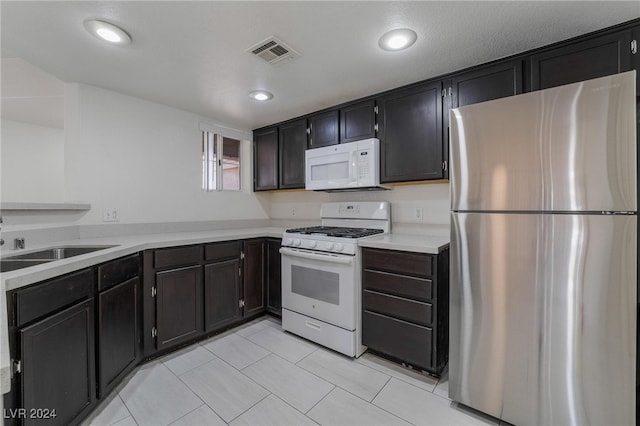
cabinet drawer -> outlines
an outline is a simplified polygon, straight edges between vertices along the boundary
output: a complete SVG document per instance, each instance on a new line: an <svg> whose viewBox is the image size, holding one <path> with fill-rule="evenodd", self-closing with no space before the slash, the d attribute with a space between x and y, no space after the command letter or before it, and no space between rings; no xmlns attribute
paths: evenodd
<svg viewBox="0 0 640 426"><path fill-rule="evenodd" d="M422 277L430 277L432 274L432 256L425 254L387 250L371 249L367 248L363 250L363 265L365 269L377 270Z"/></svg>
<svg viewBox="0 0 640 426"><path fill-rule="evenodd" d="M432 329L367 311L363 311L363 344L372 349L417 367L428 369L432 369Z"/></svg>
<svg viewBox="0 0 640 426"><path fill-rule="evenodd" d="M216 260L222 260L227 259L236 258L240 257L241 249L241 241L232 241L230 242L223 242L219 243L209 244L205 246L205 261Z"/></svg>
<svg viewBox="0 0 640 426"><path fill-rule="evenodd" d="M432 280L428 279L405 276L390 273L368 270L363 271L363 286L365 289L372 290L423 301L428 301L432 299Z"/></svg>
<svg viewBox="0 0 640 426"><path fill-rule="evenodd" d="M425 326L432 326L432 305L429 303L420 302L398 297L365 290L363 293L363 306L365 310L379 313L419 324Z"/></svg>
<svg viewBox="0 0 640 426"><path fill-rule="evenodd" d="M140 263L138 254L132 255L106 263L98 267L98 290L100 291L105 290L115 285L126 281L138 275Z"/></svg>
<svg viewBox="0 0 640 426"><path fill-rule="evenodd" d="M36 285L24 290L20 290L16 292L16 319L18 327L79 301L92 297L95 289L95 269L87 269Z"/></svg>
<svg viewBox="0 0 640 426"><path fill-rule="evenodd" d="M186 265L197 263L201 260L201 246L197 245L193 246L179 247L156 250L154 254L154 264L155 268L161 268Z"/></svg>

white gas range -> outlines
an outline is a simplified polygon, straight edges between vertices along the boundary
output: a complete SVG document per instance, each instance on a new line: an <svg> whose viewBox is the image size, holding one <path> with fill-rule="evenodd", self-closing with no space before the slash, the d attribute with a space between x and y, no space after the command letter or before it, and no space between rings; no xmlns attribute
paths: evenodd
<svg viewBox="0 0 640 426"><path fill-rule="evenodd" d="M357 240L390 232L390 204L386 202L356 202L324 203L321 208L322 226L285 230L280 251L282 255L282 325L283 329L350 356L357 357L366 349L361 342L361 263Z"/></svg>

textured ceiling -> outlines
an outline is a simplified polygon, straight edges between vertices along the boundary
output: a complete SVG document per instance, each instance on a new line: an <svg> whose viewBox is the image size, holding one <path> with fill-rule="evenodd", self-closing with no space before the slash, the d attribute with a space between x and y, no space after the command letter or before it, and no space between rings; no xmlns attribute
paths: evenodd
<svg viewBox="0 0 640 426"><path fill-rule="evenodd" d="M581 1L435 2L341 2L335 1L265 2L160 1L110 2L4 1L0 2L2 57L20 57L64 81L90 84L190 111L245 129L252 129L367 95L520 52L640 17L640 2ZM300 53L301 57L280 65L270 65L246 53L246 49L272 35L278 37ZM88 34L82 24L85 19L98 17L118 24L131 34L134 43L125 47L109 46ZM385 32L396 27L410 27L418 33L418 40L414 46L404 52L385 52L378 48L377 40ZM271 102L260 104L247 98L253 89L267 89L276 95Z"/></svg>

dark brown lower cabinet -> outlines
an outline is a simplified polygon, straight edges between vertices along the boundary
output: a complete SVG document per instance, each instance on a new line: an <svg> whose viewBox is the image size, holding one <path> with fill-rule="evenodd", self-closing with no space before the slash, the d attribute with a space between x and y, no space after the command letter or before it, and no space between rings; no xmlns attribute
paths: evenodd
<svg viewBox="0 0 640 426"><path fill-rule="evenodd" d="M21 374L22 407L27 410L21 424L28 425L33 424L64 425L73 424L77 418L86 415L91 408L96 398L95 385L94 299L90 299L24 328L19 331L21 350ZM52 414L56 416L45 419L36 418Z"/></svg>
<svg viewBox="0 0 640 426"><path fill-rule="evenodd" d="M243 316L246 318L260 313L264 311L265 307L264 277L264 262L265 240L262 238L245 241L243 245L244 260L243 269L243 302L244 307Z"/></svg>
<svg viewBox="0 0 640 426"><path fill-rule="evenodd" d="M363 248L362 295L363 304L362 321L363 344L370 350L397 361L411 365L438 376L448 360L449 250L448 246L436 254L428 254L368 248Z"/></svg>
<svg viewBox="0 0 640 426"><path fill-rule="evenodd" d="M221 261L205 265L204 270L205 331L212 331L223 327L238 321L242 318L242 313L239 302L241 298L240 258L238 257L233 259Z"/></svg>
<svg viewBox="0 0 640 426"><path fill-rule="evenodd" d="M156 273L156 291L157 303L156 307L157 325L157 338L156 345L158 350L163 349L194 338L203 332L203 311L202 294L203 290L202 279L202 269L200 265L195 265Z"/></svg>
<svg viewBox="0 0 640 426"><path fill-rule="evenodd" d="M123 377L137 365L140 353L139 318L139 278L135 277L99 293L97 307L98 339L98 389L100 398L106 396L119 382Z"/></svg>
<svg viewBox="0 0 640 426"><path fill-rule="evenodd" d="M265 256L266 254L265 265L266 269L265 284L267 295L267 303L266 307L267 311L278 316L282 316L281 289L281 256L279 251L281 246L281 239L274 239L270 238L266 240L266 245Z"/></svg>

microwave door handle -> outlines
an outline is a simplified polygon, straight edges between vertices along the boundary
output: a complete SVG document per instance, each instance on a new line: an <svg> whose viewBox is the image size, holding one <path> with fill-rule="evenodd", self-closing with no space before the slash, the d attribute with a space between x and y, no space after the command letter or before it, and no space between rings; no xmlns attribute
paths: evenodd
<svg viewBox="0 0 640 426"><path fill-rule="evenodd" d="M284 255L289 255L289 256L302 258L327 262L345 264L351 264L353 261L352 257L340 257L332 255L324 254L320 254L305 252L298 251L286 248L280 248L279 252Z"/></svg>
<svg viewBox="0 0 640 426"><path fill-rule="evenodd" d="M351 181L353 182L357 182L358 180L358 174L357 157L358 151L354 151L352 152L351 165L351 170L352 168L351 177Z"/></svg>

